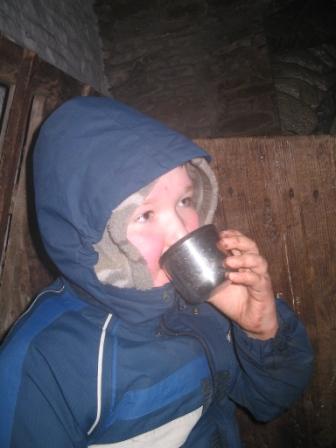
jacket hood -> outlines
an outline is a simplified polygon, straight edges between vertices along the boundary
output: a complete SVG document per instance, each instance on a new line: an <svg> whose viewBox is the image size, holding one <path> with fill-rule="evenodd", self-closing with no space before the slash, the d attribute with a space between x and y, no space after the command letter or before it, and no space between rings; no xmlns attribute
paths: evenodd
<svg viewBox="0 0 336 448"><path fill-rule="evenodd" d="M41 128L36 144L34 155L34 169L35 201L39 226L44 244L49 255L60 271L71 283L83 290L85 294L102 303L118 316L127 310L128 320L136 321L140 315L148 312L146 304L140 302L148 300L153 308L153 293L134 291L130 294L110 285L105 285L99 282L94 271L98 256L93 246L101 239L108 220L113 210L126 198L168 171L192 159L201 157L210 158L204 151L188 139L158 122L112 99L99 97L78 97L66 102L49 117ZM126 297L136 295L138 304L133 311L128 308Z"/></svg>

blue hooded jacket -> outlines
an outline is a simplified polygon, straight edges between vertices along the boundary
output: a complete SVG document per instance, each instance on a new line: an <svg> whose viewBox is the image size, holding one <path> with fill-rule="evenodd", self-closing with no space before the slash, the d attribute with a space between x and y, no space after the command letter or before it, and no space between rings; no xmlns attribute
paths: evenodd
<svg viewBox="0 0 336 448"><path fill-rule="evenodd" d="M312 353L304 328L284 302L277 301L280 328L275 338L267 341L251 340L242 330L206 303L196 307L187 305L170 284L144 291L133 288L120 288L100 283L94 271L98 256L93 247L101 238L112 211L127 197L168 171L196 157L208 157L204 151L183 136L122 104L108 98L80 97L69 101L52 114L41 128L34 154L34 176L37 214L41 233L47 251L61 273L61 277L40 294L14 327L2 346L0 356L0 446L6 448L129 447L196 448L241 446L235 416L236 404L245 407L256 419L267 421L285 410L300 396L311 375Z"/></svg>

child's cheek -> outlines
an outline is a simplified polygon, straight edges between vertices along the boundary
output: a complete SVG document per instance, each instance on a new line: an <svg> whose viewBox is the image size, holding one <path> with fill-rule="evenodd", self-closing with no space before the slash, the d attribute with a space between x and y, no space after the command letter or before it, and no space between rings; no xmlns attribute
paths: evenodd
<svg viewBox="0 0 336 448"><path fill-rule="evenodd" d="M151 226L146 230L142 228L140 232L136 230L129 229L127 233L127 238L138 250L146 262L154 283L154 286L161 286L161 284L165 284L168 280L166 276L160 268L159 260L163 252L167 249L166 245L165 232L159 231ZM197 211L188 209L182 218L184 223L186 233L189 233L199 227L199 220Z"/></svg>
<svg viewBox="0 0 336 448"><path fill-rule="evenodd" d="M142 254L147 263L149 269L151 274L155 276L160 268L159 264L159 260L161 255L163 251L164 244L164 240L161 235L152 234L148 238L146 242L144 242L145 246Z"/></svg>
<svg viewBox="0 0 336 448"><path fill-rule="evenodd" d="M153 232L149 232L141 235L131 234L128 235L128 239L138 250L145 260L152 275L156 275L158 270L160 269L159 264L159 259L162 253L164 244L164 240L162 235Z"/></svg>
<svg viewBox="0 0 336 448"><path fill-rule="evenodd" d="M189 233L194 230L198 228L200 225L199 221L199 217L196 211L192 209L187 217L185 224L187 232Z"/></svg>

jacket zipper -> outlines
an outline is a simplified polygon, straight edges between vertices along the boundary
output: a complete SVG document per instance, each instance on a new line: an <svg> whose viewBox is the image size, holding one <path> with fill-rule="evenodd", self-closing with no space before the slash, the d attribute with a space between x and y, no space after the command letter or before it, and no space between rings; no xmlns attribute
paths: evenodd
<svg viewBox="0 0 336 448"><path fill-rule="evenodd" d="M165 318L163 315L161 322L161 327L167 335L178 337L180 336L183 337L183 336L192 338L198 341L202 348L208 361L210 371L211 385L211 390L212 392L210 396L211 398L209 405L212 401L212 399L215 394L216 390L215 374L215 370L210 352L207 345L203 340L203 339L196 334L192 334L188 332L178 332L169 328L165 320Z"/></svg>

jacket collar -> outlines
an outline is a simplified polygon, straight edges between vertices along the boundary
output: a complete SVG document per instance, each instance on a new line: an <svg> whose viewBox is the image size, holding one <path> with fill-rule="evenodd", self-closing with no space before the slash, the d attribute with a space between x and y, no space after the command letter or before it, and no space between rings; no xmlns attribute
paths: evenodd
<svg viewBox="0 0 336 448"><path fill-rule="evenodd" d="M107 294L95 297L80 287L63 278L63 282L66 288L75 295L94 306L99 307L128 323L133 324L139 324L161 317L168 309L172 308L177 300L177 296L176 291L171 283L161 287L152 288L148 290L142 291L132 288L118 288L113 286L109 286L105 290Z"/></svg>

